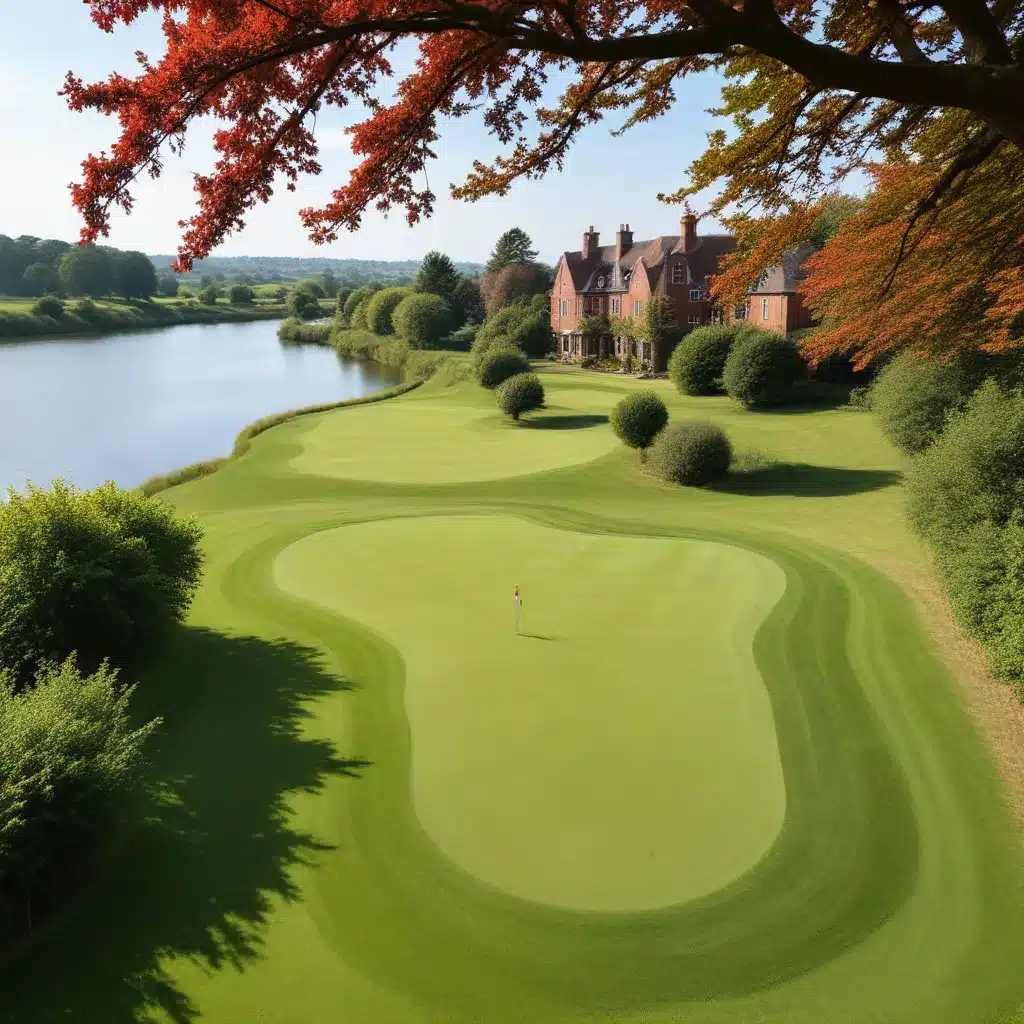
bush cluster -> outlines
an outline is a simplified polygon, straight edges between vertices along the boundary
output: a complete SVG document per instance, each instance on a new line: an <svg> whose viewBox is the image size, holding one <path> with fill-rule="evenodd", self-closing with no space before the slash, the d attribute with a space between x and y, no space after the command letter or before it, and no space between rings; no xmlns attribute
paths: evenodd
<svg viewBox="0 0 1024 1024"><path fill-rule="evenodd" d="M413 293L405 296L395 307L392 317L394 332L402 338L414 349L434 349L448 331L450 326L451 312L449 305L441 296L431 293Z"/></svg>
<svg viewBox="0 0 1024 1024"><path fill-rule="evenodd" d="M491 349L481 357L477 371L477 379L482 386L492 389L497 387L509 378L519 374L527 374L530 370L529 361L520 350L514 348Z"/></svg>
<svg viewBox="0 0 1024 1024"><path fill-rule="evenodd" d="M722 477L728 472L732 458L731 445L724 431L712 423L690 421L670 424L658 433L648 451L647 462L649 469L664 480L690 486L704 485Z"/></svg>
<svg viewBox="0 0 1024 1024"><path fill-rule="evenodd" d="M522 414L543 407L545 398L542 382L535 372L516 373L498 386L496 393L499 408L517 422Z"/></svg>
<svg viewBox="0 0 1024 1024"><path fill-rule="evenodd" d="M550 312L547 296L541 295L529 300L521 300L498 310L477 331L473 345L474 360L477 364L486 352L495 349L517 348L530 358L542 358L554 349L554 338L550 325Z"/></svg>
<svg viewBox="0 0 1024 1024"><path fill-rule="evenodd" d="M409 287L389 287L381 290L370 297L366 309L366 319L367 329L378 335L384 336L394 334L393 314L400 303L413 292Z"/></svg>
<svg viewBox="0 0 1024 1024"><path fill-rule="evenodd" d="M686 334L675 348L668 362L668 375L680 392L690 395L712 395L722 392L722 378L726 362L736 337L744 330L743 326L734 324L700 326Z"/></svg>
<svg viewBox="0 0 1024 1024"><path fill-rule="evenodd" d="M302 320L315 319L321 315L321 308L318 297L306 287L300 285L293 289L287 298L287 306L291 315Z"/></svg>
<svg viewBox="0 0 1024 1024"><path fill-rule="evenodd" d="M58 298L51 295L40 298L32 307L32 313L35 315L42 315L57 318L63 317L65 312L65 307L63 302Z"/></svg>
<svg viewBox="0 0 1024 1024"><path fill-rule="evenodd" d="M724 389L730 396L749 409L785 403L793 398L795 386L806 376L806 364L800 352L792 341L779 334L754 328L745 328L735 339L723 369L722 378Z"/></svg>

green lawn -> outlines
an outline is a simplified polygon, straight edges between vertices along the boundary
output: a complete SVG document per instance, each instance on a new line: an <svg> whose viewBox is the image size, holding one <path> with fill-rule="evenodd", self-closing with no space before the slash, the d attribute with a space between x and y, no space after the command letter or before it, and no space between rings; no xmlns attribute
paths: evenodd
<svg viewBox="0 0 1024 1024"><path fill-rule="evenodd" d="M712 490L678 490L651 480L612 438L606 415L633 381L546 369L549 409L518 429L494 415L493 398L472 385L423 387L395 400L296 419L255 438L249 455L167 496L205 522L209 565L190 623L138 689L139 708L166 716L153 765L163 796L123 832L103 874L69 913L41 932L2 980L8 1021L422 1024L496 1022L966 1024L1022 1021L1024 944L1019 847L993 765L910 602L891 578L922 578L925 557L902 523L901 463L865 414L844 409L750 414L721 399L684 400L659 381L674 418L697 415L721 422L754 470ZM511 584L524 590L523 636L513 632Z"/></svg>

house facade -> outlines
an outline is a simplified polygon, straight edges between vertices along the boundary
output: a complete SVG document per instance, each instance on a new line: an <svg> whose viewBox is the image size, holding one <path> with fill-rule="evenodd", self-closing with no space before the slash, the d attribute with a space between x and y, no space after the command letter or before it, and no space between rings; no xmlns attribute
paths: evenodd
<svg viewBox="0 0 1024 1024"><path fill-rule="evenodd" d="M632 341L619 337L590 338L580 330L583 317L603 315L642 324L648 304L654 296L667 296L674 305L677 324L683 333L699 325L713 322L719 315L709 298L709 279L718 272L721 259L735 248L735 239L729 234L697 234L697 216L687 213L680 219L680 233L636 242L628 224L621 225L614 244L602 246L593 225L583 235L582 250L563 253L558 263L551 296L551 320L559 360L570 361L590 356L632 355L656 370L664 370L670 351L657 351L650 341ZM796 289L802 255L785 268L772 268L752 290L749 305L728 311L727 319L744 319L784 334L810 322Z"/></svg>
<svg viewBox="0 0 1024 1024"><path fill-rule="evenodd" d="M769 269L750 290L750 294L745 307L738 307L728 311L726 320L746 320L753 325L785 335L793 331L812 326L813 319L798 290L798 286L805 276L803 265L807 258L815 251L812 246L804 245L785 253L781 264Z"/></svg>

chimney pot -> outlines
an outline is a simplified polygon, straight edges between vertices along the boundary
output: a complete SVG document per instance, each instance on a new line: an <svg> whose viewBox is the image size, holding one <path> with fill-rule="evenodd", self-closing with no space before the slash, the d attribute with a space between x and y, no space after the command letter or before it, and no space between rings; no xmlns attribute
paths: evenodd
<svg viewBox="0 0 1024 1024"><path fill-rule="evenodd" d="M582 259L585 261L595 255L599 244L599 233L594 231L593 225L591 225L588 231L584 232L583 238L582 255Z"/></svg>
<svg viewBox="0 0 1024 1024"><path fill-rule="evenodd" d="M695 247L697 240L697 234L696 230L697 222L697 217L692 213L688 211L681 218L680 222L682 247L683 251L689 251Z"/></svg>
<svg viewBox="0 0 1024 1024"><path fill-rule="evenodd" d="M620 225L620 229L616 237L616 260L621 260L623 256L632 246L632 233L629 228L628 223L624 226Z"/></svg>

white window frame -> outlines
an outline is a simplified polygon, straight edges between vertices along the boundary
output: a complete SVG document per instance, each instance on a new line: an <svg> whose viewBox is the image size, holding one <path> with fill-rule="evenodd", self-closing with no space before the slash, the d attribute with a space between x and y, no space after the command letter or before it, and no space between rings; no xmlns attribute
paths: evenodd
<svg viewBox="0 0 1024 1024"><path fill-rule="evenodd" d="M688 314L688 324L700 324L700 313L691 310Z"/></svg>
<svg viewBox="0 0 1024 1024"><path fill-rule="evenodd" d="M611 314L619 315L621 311L621 302L620 298L614 297L611 300Z"/></svg>
<svg viewBox="0 0 1024 1024"><path fill-rule="evenodd" d="M762 298L762 319L765 321L769 320L770 316L770 304L768 298Z"/></svg>
<svg viewBox="0 0 1024 1024"><path fill-rule="evenodd" d="M603 288L605 284L605 279L604 275L599 275L597 281L597 287Z"/></svg>
<svg viewBox="0 0 1024 1024"><path fill-rule="evenodd" d="M673 266L672 271L672 284L681 284L686 283L685 264L680 263Z"/></svg>
<svg viewBox="0 0 1024 1024"><path fill-rule="evenodd" d="M568 299L559 299L559 314L562 318L568 316Z"/></svg>
<svg viewBox="0 0 1024 1024"><path fill-rule="evenodd" d="M734 320L746 320L749 312L748 303L744 303L735 307L733 313Z"/></svg>

